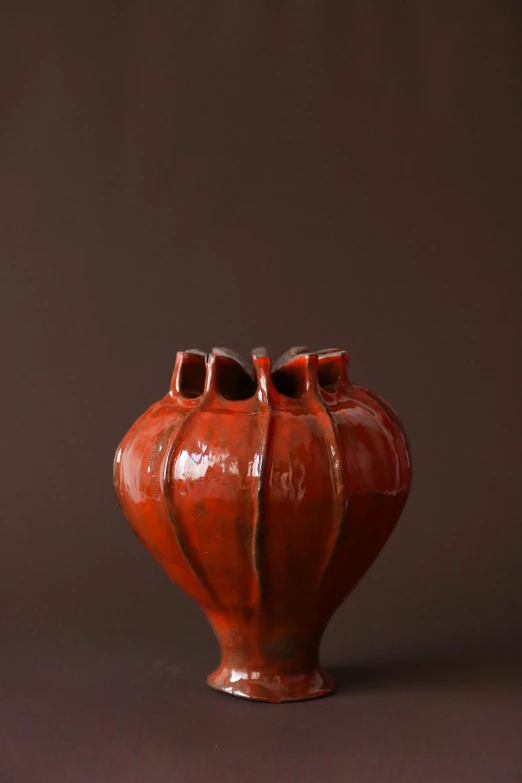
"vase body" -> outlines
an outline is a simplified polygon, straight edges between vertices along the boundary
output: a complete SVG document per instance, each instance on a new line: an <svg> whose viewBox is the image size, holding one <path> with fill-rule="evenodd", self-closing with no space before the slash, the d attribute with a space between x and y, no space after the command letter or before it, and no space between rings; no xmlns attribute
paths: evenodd
<svg viewBox="0 0 522 783"><path fill-rule="evenodd" d="M406 502L411 480L411 460L406 436L398 417L380 396L348 381L346 353L334 350L313 353L303 349L292 349L272 368L266 352L259 348L248 365L227 349L216 349L209 355L192 350L178 354L169 392L142 415L121 442L114 460L114 482L120 505L132 529L174 582L201 606L221 645L221 665L207 678L210 686L234 695L273 702L303 699L324 695L332 689L332 677L319 666L319 643L330 617L372 564L391 533Z"/></svg>

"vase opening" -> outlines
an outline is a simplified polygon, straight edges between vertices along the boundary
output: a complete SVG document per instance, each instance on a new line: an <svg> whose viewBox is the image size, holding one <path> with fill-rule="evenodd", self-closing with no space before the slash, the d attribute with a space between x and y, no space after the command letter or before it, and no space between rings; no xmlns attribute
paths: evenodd
<svg viewBox="0 0 522 783"><path fill-rule="evenodd" d="M318 370L318 382L320 387L325 391L332 394L336 393L338 389L341 377L341 369L340 362L335 359L329 360L323 359L319 361Z"/></svg>
<svg viewBox="0 0 522 783"><path fill-rule="evenodd" d="M181 396L187 399L194 399L202 395L205 386L206 376L206 365L204 355L191 354L185 356L180 368L179 379L179 392Z"/></svg>
<svg viewBox="0 0 522 783"><path fill-rule="evenodd" d="M303 373L289 369L280 369L273 372L272 379L274 386L279 393L284 396L295 399L299 398L304 394L306 381Z"/></svg>
<svg viewBox="0 0 522 783"><path fill-rule="evenodd" d="M236 362L228 359L219 357L216 363L216 387L221 396L228 400L245 400L250 398L255 394L257 386L256 382L252 376L248 374L242 366Z"/></svg>

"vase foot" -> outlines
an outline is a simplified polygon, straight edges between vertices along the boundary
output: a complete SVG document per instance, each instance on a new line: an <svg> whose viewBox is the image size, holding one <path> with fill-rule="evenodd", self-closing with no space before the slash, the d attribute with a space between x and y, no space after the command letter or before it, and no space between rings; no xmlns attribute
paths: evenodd
<svg viewBox="0 0 522 783"><path fill-rule="evenodd" d="M273 703L306 700L328 695L333 689L333 678L329 673L321 669L317 669L303 674L287 674L275 675L264 673L238 670L221 666L207 677L207 683L210 687L228 694L242 698Z"/></svg>

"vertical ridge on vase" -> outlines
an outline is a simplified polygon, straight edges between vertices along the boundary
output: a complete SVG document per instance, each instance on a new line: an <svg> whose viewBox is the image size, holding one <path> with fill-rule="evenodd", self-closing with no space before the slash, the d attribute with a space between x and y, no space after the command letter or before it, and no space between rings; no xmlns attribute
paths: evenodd
<svg viewBox="0 0 522 783"><path fill-rule="evenodd" d="M168 481L172 478L173 472L172 468L179 444L181 443L184 432L187 428L193 416L198 411L199 405L189 410L184 420L179 426L178 437L169 445L165 460L162 479L162 487L170 520L181 551L189 567L202 588L209 596L216 607L220 607L220 602L215 593L209 584L202 569L195 564L189 554L185 545L181 528L178 521L171 495L168 490Z"/></svg>
<svg viewBox="0 0 522 783"><path fill-rule="evenodd" d="M304 367L306 381L304 397L308 399L308 404L320 423L321 434L327 446L329 470L334 499L333 508L333 523L327 537L327 541L333 537L333 541L325 558L321 565L318 575L318 589L322 583L338 541L345 511L345 495L344 478L341 459L341 451L331 418L328 413L324 402L319 391L318 370L318 357L316 353L304 355L305 363Z"/></svg>
<svg viewBox="0 0 522 783"><path fill-rule="evenodd" d="M354 405L340 410L332 409L331 416L335 420L346 458L353 465L347 471L354 481L354 504L347 511L345 519L345 534L339 546L348 572L352 575L347 581L341 572L333 581L338 585L334 589L331 584L332 600L337 593L337 600L328 601L331 611L335 609L346 593L355 587L369 567L391 533L400 513L400 507L387 531L383 530L383 521L390 512L390 492L396 494L394 487L380 487L379 471L369 473L361 467L367 463L367 455L372 455L372 464L376 467L376 460L384 468L383 459L391 464L393 459L388 442L383 443L382 423L377 420L375 408L369 406L368 399L362 399L358 387L354 385L349 393ZM393 466L389 476L388 482L394 479ZM368 421L372 421L374 429L367 428ZM381 541L379 547L371 543L375 540ZM380 450L376 438L381 439Z"/></svg>
<svg viewBox="0 0 522 783"><path fill-rule="evenodd" d="M323 409L330 426L333 440L338 457L338 470L334 469L333 462L333 454L331 459L332 479L332 483L333 487L341 497L340 504L341 510L338 521L337 532L327 561L324 567L319 584L322 586L334 560L335 554L338 549L340 540L342 536L348 511L350 500L350 493L348 492L346 479L347 473L345 456L337 426L325 403L322 402Z"/></svg>
<svg viewBox="0 0 522 783"><path fill-rule="evenodd" d="M257 393L261 398L259 408L259 413L262 417L263 425L260 447L256 457L259 456L256 496L256 505L252 536L252 555L254 571L257 585L257 597L261 608L264 602L264 587L261 564L261 529L264 506L264 495L267 459L267 455L270 443L270 437L272 421L272 408L269 396L268 386L271 382L270 377L270 361L264 349L256 349L252 352L254 368L256 373L258 386Z"/></svg>
<svg viewBox="0 0 522 783"><path fill-rule="evenodd" d="M329 581L329 586L324 597L329 615L335 610L346 594L345 572L341 571L336 575L333 566L334 557L347 557L345 565L349 573L349 564L358 562L358 554L364 546L365 537L368 533L369 521L378 499L373 491L361 464L361 456L354 442L355 435L354 424L349 412L354 409L334 410L327 412L335 426L336 435L342 452L345 469L345 476L351 478L350 499L346 504L342 527L329 563L323 575L323 582ZM355 524L358 518L362 521L360 525Z"/></svg>
<svg viewBox="0 0 522 783"><path fill-rule="evenodd" d="M345 482L344 462L339 437L333 420L329 413L325 404L318 394L318 400L322 414L322 419L328 426L322 427L323 435L329 446L330 476L335 497L335 523L336 530L330 550L321 572L319 580L319 587L323 584L325 576L329 569L341 536L347 507L347 496Z"/></svg>

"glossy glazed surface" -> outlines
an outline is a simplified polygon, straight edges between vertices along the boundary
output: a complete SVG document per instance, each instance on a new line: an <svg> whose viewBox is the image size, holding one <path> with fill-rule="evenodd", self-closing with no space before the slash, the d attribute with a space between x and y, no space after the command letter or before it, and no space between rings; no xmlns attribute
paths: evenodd
<svg viewBox="0 0 522 783"><path fill-rule="evenodd" d="M275 702L318 697L332 690L332 678L319 667L318 647L329 618L370 567L391 533L406 502L411 480L411 462L407 440L397 415L380 396L348 380L348 354L335 349L315 353L301 347L287 352L273 367L263 348L253 352L251 366L227 349L214 349L209 356L196 350L178 353L169 392L138 419L119 445L114 462L114 483L121 507L132 529L174 582L202 607L221 645L222 661L207 681L214 688L243 697Z"/></svg>

